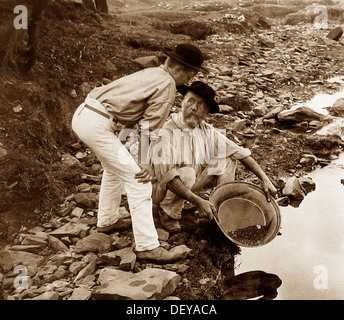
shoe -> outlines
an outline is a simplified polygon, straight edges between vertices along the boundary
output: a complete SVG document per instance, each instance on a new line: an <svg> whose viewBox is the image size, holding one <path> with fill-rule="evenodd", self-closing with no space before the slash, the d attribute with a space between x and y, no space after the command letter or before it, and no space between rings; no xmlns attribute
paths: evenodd
<svg viewBox="0 0 344 320"><path fill-rule="evenodd" d="M183 246L178 246L173 248L169 251L168 251L161 247L158 247L154 249L145 251L135 251L136 256L137 260L139 260L144 263L145 262L154 262L160 264L164 264L172 262L185 257L191 250L186 247L187 246L181 245Z"/></svg>
<svg viewBox="0 0 344 320"><path fill-rule="evenodd" d="M117 222L108 226L102 227L97 227L97 232L104 233L111 233L112 231L119 230L124 230L129 228L132 224L131 219L124 219L117 221Z"/></svg>
<svg viewBox="0 0 344 320"><path fill-rule="evenodd" d="M173 232L177 232L181 231L181 227L179 221L170 217L169 217L160 207L158 211L159 215L159 218L162 225L165 230L172 233Z"/></svg>

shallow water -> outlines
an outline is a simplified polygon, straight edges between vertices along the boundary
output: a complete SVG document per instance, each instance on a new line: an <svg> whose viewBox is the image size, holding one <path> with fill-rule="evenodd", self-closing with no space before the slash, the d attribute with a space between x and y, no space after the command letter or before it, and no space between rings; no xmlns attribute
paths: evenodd
<svg viewBox="0 0 344 320"><path fill-rule="evenodd" d="M264 246L256 248L242 248L242 253L236 259L236 267L235 274L256 270L260 270L277 275L282 280L282 284L278 289L278 296L274 299L307 300L319 299L324 300L332 299L339 300L344 299L344 185L340 182L344 177L344 154L342 153L339 158L326 167L317 169L309 174L316 184L316 190L308 194L297 208L291 206L285 207L280 207L282 217L281 230L282 235L278 236L271 242ZM306 104L317 111L323 112L323 107L332 105L337 98L344 97L344 91L331 96L320 94Z"/></svg>
<svg viewBox="0 0 344 320"><path fill-rule="evenodd" d="M290 207L280 207L282 218L281 231L282 235L278 236L271 242L264 246L256 248L242 248L242 252L236 260L236 274L253 270L260 270L275 274L281 278L282 284L278 291L277 299L344 299L344 185L340 183L344 176L344 154L341 154L340 158L327 167L316 170L309 175L316 183L316 190L307 195L298 208Z"/></svg>

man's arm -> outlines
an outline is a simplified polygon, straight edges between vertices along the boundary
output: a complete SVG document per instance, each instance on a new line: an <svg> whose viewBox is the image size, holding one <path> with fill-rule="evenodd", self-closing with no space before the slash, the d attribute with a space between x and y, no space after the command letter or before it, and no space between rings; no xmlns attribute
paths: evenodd
<svg viewBox="0 0 344 320"><path fill-rule="evenodd" d="M179 177L176 177L166 185L169 190L188 201L197 206L197 207L199 211L202 216L207 216L210 220L213 218L213 214L217 211L214 205L210 202L198 196L186 187L183 183Z"/></svg>
<svg viewBox="0 0 344 320"><path fill-rule="evenodd" d="M258 177L262 182L262 188L264 192L266 195L267 201L270 201L270 196L271 194L274 198L276 196L277 192L277 190L268 177L256 161L250 156L240 160L240 162L248 169Z"/></svg>

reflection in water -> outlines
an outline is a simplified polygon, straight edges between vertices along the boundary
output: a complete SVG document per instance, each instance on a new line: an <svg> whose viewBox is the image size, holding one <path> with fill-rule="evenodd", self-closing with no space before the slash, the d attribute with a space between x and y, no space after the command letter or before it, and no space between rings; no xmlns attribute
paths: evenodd
<svg viewBox="0 0 344 320"><path fill-rule="evenodd" d="M270 300L274 299L277 295L277 289L282 283L281 279L276 275L267 273L263 271L258 270L256 271L251 271L243 273L230 278L226 278L224 282L225 292L223 298L225 300L244 300L251 299L259 297L260 300Z"/></svg>
<svg viewBox="0 0 344 320"><path fill-rule="evenodd" d="M241 255L237 256L236 266L240 273L247 271L259 269L279 275L283 283L279 289L277 299L344 299L344 187L340 180L344 178L344 154L337 160L325 168L317 169L308 175L316 182L316 190L308 194L298 208L289 207L280 207L282 218L282 235L274 239L271 243L259 248L241 248Z"/></svg>

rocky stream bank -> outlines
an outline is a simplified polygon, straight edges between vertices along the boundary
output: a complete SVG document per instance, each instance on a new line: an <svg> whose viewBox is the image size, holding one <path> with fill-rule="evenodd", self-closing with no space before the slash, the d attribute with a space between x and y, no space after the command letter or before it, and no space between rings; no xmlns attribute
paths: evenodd
<svg viewBox="0 0 344 320"><path fill-rule="evenodd" d="M286 24L269 23L261 27L253 26L243 12L238 9L198 15L189 7L184 10L195 16L199 28L204 27L204 40L188 34L188 28L181 28L181 33L175 31L173 41L188 40L196 42L207 55L206 66L210 71L209 75L198 75L198 79L206 81L216 89L221 112L209 117L208 121L217 127L226 130L226 135L242 146L250 148L253 156L274 182L279 191L277 201L281 206L296 205L317 186L306 175L315 168L325 166L343 150L342 127L337 127L324 136L316 132L344 114L343 100L338 100L335 105L328 107L328 116L301 105L319 92L334 93L344 89L341 81L327 81L333 77L343 77L344 54L342 40L329 39L329 32L339 26L334 23L325 28L315 28L312 23ZM233 257L240 254L240 248L226 239L215 223L199 218L191 204L185 207L182 222L182 233L169 235L156 221L161 245L169 249L184 251L185 258L173 264L159 265L139 263L133 251L133 235L130 229L108 234L96 233L97 206L102 167L92 153L74 138L59 154L58 164L67 172L73 172L74 190L60 199L60 205L49 210L36 209L35 213L41 217L40 223L29 227L23 221L20 230L6 230L7 238L0 253L0 270L1 298L11 300L33 299L38 300L138 299L224 299L229 280L235 273ZM141 67L134 59L154 54L160 59L157 43L153 45L147 33L155 31L157 39L165 39L172 36L159 16L166 17L166 12L159 9L153 20L148 13L142 15L142 21L132 22L137 13L119 15L112 19L107 18L99 24L99 36L95 36L94 43L106 43L114 30L125 33L126 49L135 48L130 61L130 72ZM75 72L77 61L70 61L68 67L55 46L50 52L70 104L77 105L94 85L105 82L129 70L115 65L115 57L105 59L106 71L91 76ZM0 156L2 160L7 156L10 145L6 140L8 131L7 123L1 122ZM79 61L87 71L92 68L81 60L92 59L91 53L98 52L94 47L82 48L79 42ZM19 119L25 116L25 101L19 109L17 99L12 99L10 111ZM239 167L236 179L257 183L256 179L243 168ZM125 194L120 212L123 219L130 219ZM22 183L10 178L5 190L12 192ZM81 75L71 87L66 79L69 72ZM40 74L42 66L49 63L42 58L35 71ZM84 26L88 33L95 28L84 19ZM200 192L201 197L208 198L212 188ZM30 86L31 99L35 97L37 87ZM36 133L31 126L26 134L35 138ZM71 29L71 20L60 28ZM178 111L179 96L173 113ZM296 103L301 107L290 111ZM145 23L148 30L139 29ZM48 86L52 91L53 81ZM267 294L266 298L274 298Z"/></svg>

